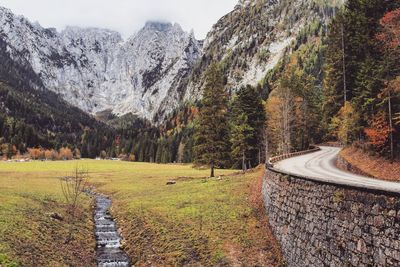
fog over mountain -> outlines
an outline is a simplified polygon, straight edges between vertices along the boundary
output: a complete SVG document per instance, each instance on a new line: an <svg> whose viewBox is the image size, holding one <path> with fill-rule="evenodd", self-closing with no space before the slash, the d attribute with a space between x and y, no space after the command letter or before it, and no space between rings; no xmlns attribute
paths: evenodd
<svg viewBox="0 0 400 267"><path fill-rule="evenodd" d="M147 21L157 21L179 23L185 31L190 31L193 29L198 39L204 39L206 35L214 23L222 16L232 10L237 3L237 0L220 0L216 1L208 0L201 1L189 0L117 0L113 1L105 0L87 0L83 1L75 0L37 0L33 1L19 0L0 0L0 6L11 9L14 14L21 14L33 22L37 21L44 27L54 27L61 31L67 26L94 27L111 29L120 32L124 38L127 38L142 28Z"/></svg>

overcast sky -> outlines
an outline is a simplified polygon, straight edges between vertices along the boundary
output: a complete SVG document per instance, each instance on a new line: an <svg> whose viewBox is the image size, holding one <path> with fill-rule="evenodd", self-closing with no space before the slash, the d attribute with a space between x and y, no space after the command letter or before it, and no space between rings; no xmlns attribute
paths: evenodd
<svg viewBox="0 0 400 267"><path fill-rule="evenodd" d="M149 20L177 22L187 31L194 30L195 34L198 39L203 39L212 26L221 17L233 9L239 0L0 0L0 5L10 9L15 13L19 15L23 15L33 22L37 21L44 27L54 27L61 31L67 25L75 26L107 28L121 32L125 38L137 31Z"/></svg>

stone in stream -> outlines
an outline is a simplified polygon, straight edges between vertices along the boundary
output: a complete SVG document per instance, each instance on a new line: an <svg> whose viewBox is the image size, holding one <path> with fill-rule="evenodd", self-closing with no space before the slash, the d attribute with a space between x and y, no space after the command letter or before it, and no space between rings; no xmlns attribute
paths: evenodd
<svg viewBox="0 0 400 267"><path fill-rule="evenodd" d="M121 248L121 237L117 230L117 226L111 215L109 213L109 209L111 206L111 200L104 196L100 195L96 195L96 208L94 216L97 245L97 261L99 267L127 267L132 265L128 256Z"/></svg>

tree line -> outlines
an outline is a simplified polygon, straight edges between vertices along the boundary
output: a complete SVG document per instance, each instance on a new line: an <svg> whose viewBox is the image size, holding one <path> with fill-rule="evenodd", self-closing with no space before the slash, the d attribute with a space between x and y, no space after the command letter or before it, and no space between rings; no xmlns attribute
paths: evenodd
<svg viewBox="0 0 400 267"><path fill-rule="evenodd" d="M373 1L349 0L344 9L340 11L331 24L327 41L324 88L323 119L329 135L347 145L353 143L365 149L394 160L400 151L400 125L397 117L400 111L400 44L399 40L400 18L400 1Z"/></svg>

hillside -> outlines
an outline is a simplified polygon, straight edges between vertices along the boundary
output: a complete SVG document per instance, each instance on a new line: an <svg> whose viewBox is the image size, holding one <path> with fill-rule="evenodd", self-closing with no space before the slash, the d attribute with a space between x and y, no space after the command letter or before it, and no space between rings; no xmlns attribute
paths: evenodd
<svg viewBox="0 0 400 267"><path fill-rule="evenodd" d="M318 1L310 0L282 1L268 0L246 1L241 0L234 10L220 19L213 27L205 39L202 57L193 70L186 95L186 99L200 98L204 82L204 72L212 61L221 61L225 72L227 88L235 93L241 86L249 84L255 86L264 79L268 72L274 69L287 52L291 52L291 44L309 27L314 24L318 24L326 28L342 1Z"/></svg>
<svg viewBox="0 0 400 267"><path fill-rule="evenodd" d="M0 132L1 134L0 145L4 145L0 154L11 156L18 152L24 152L29 148L40 146L44 148L59 148L62 146L67 146L81 150L84 157L94 157L99 154L101 150L110 145L110 144L100 142L98 138L105 138L113 135L113 130L109 127L83 112L60 99L57 95L31 89L18 89L0 81ZM15 145L15 149L11 147L9 145Z"/></svg>

